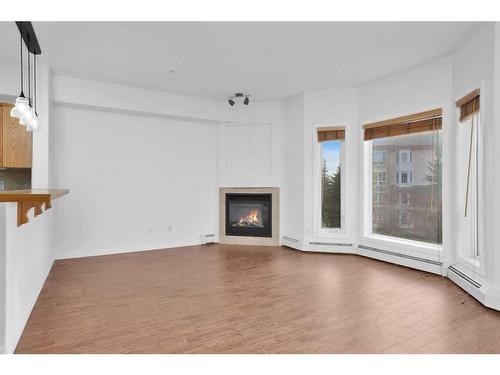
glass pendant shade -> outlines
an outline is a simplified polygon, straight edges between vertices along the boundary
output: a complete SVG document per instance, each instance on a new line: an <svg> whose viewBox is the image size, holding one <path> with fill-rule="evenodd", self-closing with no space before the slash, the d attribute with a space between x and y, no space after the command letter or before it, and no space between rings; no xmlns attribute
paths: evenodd
<svg viewBox="0 0 500 375"><path fill-rule="evenodd" d="M32 132L39 130L41 126L41 122L38 115L35 112L35 115L27 126L27 131Z"/></svg>
<svg viewBox="0 0 500 375"><path fill-rule="evenodd" d="M25 126L29 125L32 119L34 118L35 114L33 108L29 107L21 117L19 122L20 124Z"/></svg>
<svg viewBox="0 0 500 375"><path fill-rule="evenodd" d="M19 118L20 119L26 112L29 108L29 103L27 98L23 96L18 96L20 97L16 98L15 106L11 109L10 116L15 118Z"/></svg>

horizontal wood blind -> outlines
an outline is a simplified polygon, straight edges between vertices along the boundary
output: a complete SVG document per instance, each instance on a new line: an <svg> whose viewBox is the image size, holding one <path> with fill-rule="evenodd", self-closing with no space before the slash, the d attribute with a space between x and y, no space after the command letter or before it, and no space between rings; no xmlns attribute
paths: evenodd
<svg viewBox="0 0 500 375"><path fill-rule="evenodd" d="M383 121L364 125L364 140L370 140L380 138L421 132L438 130L442 128L442 109L433 110Z"/></svg>
<svg viewBox="0 0 500 375"><path fill-rule="evenodd" d="M345 139L345 128L343 127L329 127L327 128L318 128L317 130L317 134L318 142L332 141Z"/></svg>
<svg viewBox="0 0 500 375"><path fill-rule="evenodd" d="M457 101L456 104L460 109L460 121L463 121L474 113L479 111L480 107L480 93L479 89L477 89Z"/></svg>

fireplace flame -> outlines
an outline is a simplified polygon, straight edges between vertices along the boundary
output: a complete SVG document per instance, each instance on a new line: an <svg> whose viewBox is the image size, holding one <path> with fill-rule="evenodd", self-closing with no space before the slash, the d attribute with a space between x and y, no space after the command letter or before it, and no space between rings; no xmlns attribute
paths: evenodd
<svg viewBox="0 0 500 375"><path fill-rule="evenodd" d="M264 227L261 217L261 215L260 210L255 209L251 211L245 216L240 217L240 221L232 225L234 226L247 227L249 226L252 227Z"/></svg>
<svg viewBox="0 0 500 375"><path fill-rule="evenodd" d="M249 214L248 215L244 217L240 217L240 219L239 223L242 224L247 223L254 224L252 223L257 223L261 220L258 220L258 211L256 210L251 210Z"/></svg>

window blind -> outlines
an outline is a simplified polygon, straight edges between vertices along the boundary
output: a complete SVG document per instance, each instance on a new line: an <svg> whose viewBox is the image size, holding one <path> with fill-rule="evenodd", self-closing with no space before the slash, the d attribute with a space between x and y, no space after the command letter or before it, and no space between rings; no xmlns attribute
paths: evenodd
<svg viewBox="0 0 500 375"><path fill-rule="evenodd" d="M467 95L457 101L456 104L460 109L460 122L466 119L474 113L479 111L480 107L480 90L476 89Z"/></svg>
<svg viewBox="0 0 500 375"><path fill-rule="evenodd" d="M365 141L379 138L395 136L421 132L439 130L442 126L442 108L433 110L386 120L374 123L366 124L363 126L364 132L364 137Z"/></svg>
<svg viewBox="0 0 500 375"><path fill-rule="evenodd" d="M317 131L317 136L318 142L341 140L345 139L345 128L343 127L325 127L323 128L318 128Z"/></svg>

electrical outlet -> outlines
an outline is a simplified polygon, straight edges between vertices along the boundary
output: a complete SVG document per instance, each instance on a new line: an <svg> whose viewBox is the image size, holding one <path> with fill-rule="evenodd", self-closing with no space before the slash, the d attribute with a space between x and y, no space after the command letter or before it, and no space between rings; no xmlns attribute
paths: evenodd
<svg viewBox="0 0 500 375"><path fill-rule="evenodd" d="M168 233L169 232L172 232L172 227L170 224L167 228Z"/></svg>

